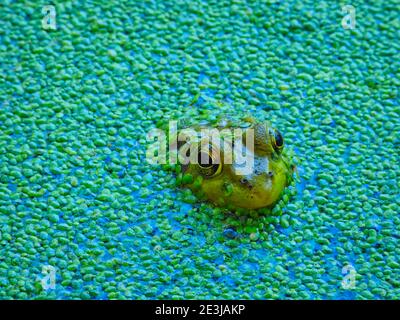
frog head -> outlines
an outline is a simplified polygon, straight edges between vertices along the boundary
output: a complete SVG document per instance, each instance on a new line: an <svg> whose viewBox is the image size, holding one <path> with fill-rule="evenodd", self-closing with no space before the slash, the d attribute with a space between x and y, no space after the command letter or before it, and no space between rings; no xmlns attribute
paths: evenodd
<svg viewBox="0 0 400 320"><path fill-rule="evenodd" d="M249 121L246 129L239 131L239 135L232 134L232 148L221 147L221 143L213 143L212 139L206 139L206 144L201 138L195 149L190 149L191 143L186 144L185 152L190 151L192 158L196 160L182 165L182 173L192 178L187 185L195 193L219 206L230 206L248 209L257 209L271 206L276 203L285 188L291 180L292 170L284 152L284 140L282 134L268 123Z"/></svg>

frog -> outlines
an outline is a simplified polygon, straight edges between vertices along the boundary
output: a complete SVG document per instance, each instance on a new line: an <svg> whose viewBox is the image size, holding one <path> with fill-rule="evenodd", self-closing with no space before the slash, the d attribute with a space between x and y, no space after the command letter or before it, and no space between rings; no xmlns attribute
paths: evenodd
<svg viewBox="0 0 400 320"><path fill-rule="evenodd" d="M263 208L272 208L278 201L282 195L284 190L293 180L294 167L285 151L284 138L280 131L268 121L259 121L251 117L244 117L239 123L228 120L219 121L214 127L220 131L224 129L232 130L240 128L239 135L232 135L232 147L227 149L232 153L225 155L226 150L219 145L215 146L209 137L204 144L204 138L198 138L196 142L197 161L180 164L181 177L187 177L182 179L184 187L191 189L196 195L221 207L255 210ZM252 170L242 170L242 166L237 164L237 160L235 156L238 152L252 157ZM178 151L187 154L193 142L184 137L184 143L178 143ZM210 126L206 123L201 123L192 127L197 133ZM240 146L235 148L235 144Z"/></svg>

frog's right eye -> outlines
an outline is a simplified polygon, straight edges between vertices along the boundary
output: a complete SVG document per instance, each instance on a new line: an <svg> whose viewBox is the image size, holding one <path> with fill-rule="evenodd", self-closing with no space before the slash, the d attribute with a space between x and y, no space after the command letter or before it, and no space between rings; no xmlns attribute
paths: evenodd
<svg viewBox="0 0 400 320"><path fill-rule="evenodd" d="M204 151L200 151L198 154L198 166L202 175L206 177L213 177L217 175L221 172L222 166L222 164L213 157L211 153Z"/></svg>
<svg viewBox="0 0 400 320"><path fill-rule="evenodd" d="M280 151L283 149L284 143L283 137L281 133L276 129L275 129L270 133L272 134L272 138L273 146L276 151Z"/></svg>

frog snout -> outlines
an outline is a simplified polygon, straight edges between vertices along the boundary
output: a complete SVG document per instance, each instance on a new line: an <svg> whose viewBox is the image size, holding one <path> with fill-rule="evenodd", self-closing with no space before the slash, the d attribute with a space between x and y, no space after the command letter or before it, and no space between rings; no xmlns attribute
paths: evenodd
<svg viewBox="0 0 400 320"><path fill-rule="evenodd" d="M245 187L249 189L253 189L254 185L254 183L251 179L247 177L244 177L239 180L239 181L241 185L241 186Z"/></svg>

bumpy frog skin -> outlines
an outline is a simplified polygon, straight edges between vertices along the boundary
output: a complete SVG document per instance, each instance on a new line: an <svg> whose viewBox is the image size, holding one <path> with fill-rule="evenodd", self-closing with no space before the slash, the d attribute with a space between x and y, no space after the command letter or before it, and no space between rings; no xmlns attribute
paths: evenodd
<svg viewBox="0 0 400 320"><path fill-rule="evenodd" d="M254 166L251 173L242 175L238 175L236 170L237 166L234 159L233 164L225 164L223 150L220 151L221 157L218 165L214 163L209 165L190 163L186 165L182 165L182 171L184 175L189 174L193 176L193 183L186 185L194 192L220 206L228 206L249 209L257 209L265 207L269 207L276 203L285 187L289 184L292 178L292 169L283 153L284 144L282 136L279 131L273 128L267 123L256 122L251 119L244 120L248 126L244 131L242 138L243 148L244 152L254 154ZM248 148L245 137L249 129L254 129L254 149ZM210 157L210 162L212 162L212 153L209 153ZM227 127L227 124L223 124L222 127Z"/></svg>

